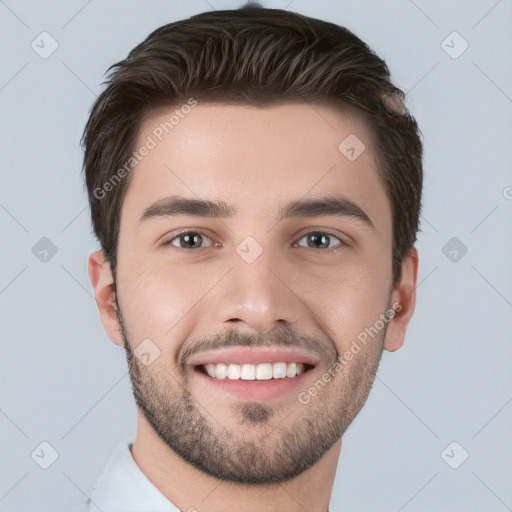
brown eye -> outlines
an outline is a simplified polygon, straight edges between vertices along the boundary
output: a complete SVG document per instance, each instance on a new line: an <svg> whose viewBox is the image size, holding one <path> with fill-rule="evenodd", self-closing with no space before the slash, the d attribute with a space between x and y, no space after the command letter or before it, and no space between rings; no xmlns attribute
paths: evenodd
<svg viewBox="0 0 512 512"><path fill-rule="evenodd" d="M205 241L211 242L210 239L202 233L193 231L186 231L188 232L183 232L168 241L165 245L171 245L177 247L181 249L196 249L211 246L211 243L204 246L203 243Z"/></svg>
<svg viewBox="0 0 512 512"><path fill-rule="evenodd" d="M348 245L337 237L329 233L315 231L302 236L297 245L310 248L317 249L332 249L341 245ZM300 243L302 239L306 239L306 244L302 244ZM339 242L332 246L333 240Z"/></svg>

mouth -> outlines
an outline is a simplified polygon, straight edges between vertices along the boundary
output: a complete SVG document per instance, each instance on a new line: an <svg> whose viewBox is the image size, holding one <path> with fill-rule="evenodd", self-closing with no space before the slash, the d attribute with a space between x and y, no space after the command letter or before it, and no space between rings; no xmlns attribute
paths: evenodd
<svg viewBox="0 0 512 512"><path fill-rule="evenodd" d="M191 361L194 372L202 389L201 393L211 394L213 390L217 399L220 392L232 398L247 400L266 401L289 395L300 390L306 386L319 362L307 354L295 351L264 349L236 349L219 350L209 355L198 356L195 361Z"/></svg>
<svg viewBox="0 0 512 512"><path fill-rule="evenodd" d="M273 363L267 362L258 364L226 363L210 363L196 366L196 370L201 372L212 378L220 380L226 379L231 380L258 381L263 381L294 378L314 368L314 365L305 363L293 362L275 362Z"/></svg>

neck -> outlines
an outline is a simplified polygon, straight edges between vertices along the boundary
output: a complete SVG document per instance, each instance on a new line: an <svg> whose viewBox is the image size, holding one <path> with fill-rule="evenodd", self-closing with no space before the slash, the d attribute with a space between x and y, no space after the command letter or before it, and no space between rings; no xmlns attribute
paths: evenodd
<svg viewBox="0 0 512 512"><path fill-rule="evenodd" d="M149 480L178 508L185 511L192 510L214 512L268 512L278 510L282 512L297 512L306 510L310 512L327 512L341 448L341 439L336 442L313 466L295 478L282 483L267 485L256 485L242 484L221 480L206 474L189 464L165 444L147 421L143 414L139 411L136 437L132 449L132 455L136 463Z"/></svg>

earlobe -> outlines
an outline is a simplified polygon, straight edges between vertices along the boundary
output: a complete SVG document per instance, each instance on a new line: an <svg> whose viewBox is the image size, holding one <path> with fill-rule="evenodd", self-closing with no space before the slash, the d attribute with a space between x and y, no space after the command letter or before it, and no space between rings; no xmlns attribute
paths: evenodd
<svg viewBox="0 0 512 512"><path fill-rule="evenodd" d="M124 346L124 341L116 313L114 291L114 281L110 263L103 251L95 251L89 256L88 265L89 276L92 284L101 320L107 335L112 342L120 346Z"/></svg>
<svg viewBox="0 0 512 512"><path fill-rule="evenodd" d="M414 246L402 264L402 274L399 282L392 292L391 297L391 304L395 312L394 316L389 322L387 329L384 347L387 351L393 352L401 348L405 340L406 331L415 309L416 301L416 296L417 278L419 262L419 256L416 248Z"/></svg>

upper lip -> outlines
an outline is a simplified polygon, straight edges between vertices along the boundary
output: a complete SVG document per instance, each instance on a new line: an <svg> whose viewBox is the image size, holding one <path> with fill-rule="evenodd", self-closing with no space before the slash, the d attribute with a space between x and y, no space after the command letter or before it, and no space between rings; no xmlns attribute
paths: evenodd
<svg viewBox="0 0 512 512"><path fill-rule="evenodd" d="M201 353L191 357L189 364L196 366L200 365L225 363L232 364L252 364L282 362L291 363L291 362L307 364L315 366L318 364L318 360L309 354L297 350L275 349L266 347L262 348L248 348L232 347L234 348L220 349L206 353Z"/></svg>

